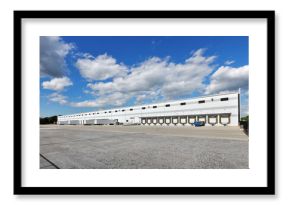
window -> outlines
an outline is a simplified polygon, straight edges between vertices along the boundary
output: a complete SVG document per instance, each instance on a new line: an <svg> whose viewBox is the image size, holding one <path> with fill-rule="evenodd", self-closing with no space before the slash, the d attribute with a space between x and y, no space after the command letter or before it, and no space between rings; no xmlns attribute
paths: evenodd
<svg viewBox="0 0 290 205"><path fill-rule="evenodd" d="M118 112L116 109L115 112Z"/></svg>
<svg viewBox="0 0 290 205"><path fill-rule="evenodd" d="M180 103L180 105L187 105L185 104L187 103L184 102Z"/></svg>
<svg viewBox="0 0 290 205"><path fill-rule="evenodd" d="M143 107L142 107L143 110L147 108Z"/></svg>
<svg viewBox="0 0 290 205"><path fill-rule="evenodd" d="M131 111L133 111L132 107L130 110Z"/></svg>
<svg viewBox="0 0 290 205"><path fill-rule="evenodd" d="M205 103L205 100L201 100L197 102L200 103L198 104Z"/></svg>
<svg viewBox="0 0 290 205"><path fill-rule="evenodd" d="M219 99L222 101L228 101L228 97L224 98Z"/></svg>
<svg viewBox="0 0 290 205"><path fill-rule="evenodd" d="M97 114L99 114L98 112Z"/></svg>
<svg viewBox="0 0 290 205"><path fill-rule="evenodd" d="M166 104L165 107L170 107L170 104Z"/></svg>
<svg viewBox="0 0 290 205"><path fill-rule="evenodd" d="M157 106L153 106L153 108L157 108Z"/></svg>
<svg viewBox="0 0 290 205"><path fill-rule="evenodd" d="M108 112L103 112L106 113Z"/></svg>
<svg viewBox="0 0 290 205"><path fill-rule="evenodd" d="M124 110L123 108L122 112L126 111Z"/></svg>
<svg viewBox="0 0 290 205"><path fill-rule="evenodd" d="M108 112L111 113L111 111Z"/></svg>

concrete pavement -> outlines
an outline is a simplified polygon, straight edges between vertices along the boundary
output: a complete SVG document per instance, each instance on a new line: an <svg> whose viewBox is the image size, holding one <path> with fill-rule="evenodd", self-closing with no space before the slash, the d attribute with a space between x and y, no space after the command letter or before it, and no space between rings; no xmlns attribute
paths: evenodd
<svg viewBox="0 0 290 205"><path fill-rule="evenodd" d="M248 137L237 127L201 127L197 128L191 127L155 127L133 126L67 126L49 125L40 127L40 168L81 169L183 169L241 169L248 168ZM53 164L46 164L50 162Z"/></svg>

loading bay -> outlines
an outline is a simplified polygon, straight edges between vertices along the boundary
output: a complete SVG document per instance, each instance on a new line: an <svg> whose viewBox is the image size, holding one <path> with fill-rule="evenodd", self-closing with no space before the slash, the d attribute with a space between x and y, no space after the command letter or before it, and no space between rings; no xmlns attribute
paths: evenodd
<svg viewBox="0 0 290 205"><path fill-rule="evenodd" d="M40 125L40 168L43 169L248 169L248 136L241 130L237 127L164 127L130 126L117 126L113 125L103 126L61 125Z"/></svg>

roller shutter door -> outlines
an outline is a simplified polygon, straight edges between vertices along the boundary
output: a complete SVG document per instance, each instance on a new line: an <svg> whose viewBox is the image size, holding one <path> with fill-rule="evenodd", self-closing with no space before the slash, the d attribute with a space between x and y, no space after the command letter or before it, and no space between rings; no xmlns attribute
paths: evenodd
<svg viewBox="0 0 290 205"><path fill-rule="evenodd" d="M186 124L187 120L187 118L185 117L181 117L180 120L181 124Z"/></svg>
<svg viewBox="0 0 290 205"><path fill-rule="evenodd" d="M230 123L230 116L228 115L222 115L221 114L220 119L221 124L225 125Z"/></svg>
<svg viewBox="0 0 290 205"><path fill-rule="evenodd" d="M80 121L78 120L71 120L70 123L72 125L79 125L80 123Z"/></svg>
<svg viewBox="0 0 290 205"><path fill-rule="evenodd" d="M86 120L85 123L86 125L95 124L95 120L93 119L91 120Z"/></svg>
<svg viewBox="0 0 290 205"><path fill-rule="evenodd" d="M166 118L165 121L166 124L170 124L171 122L171 118Z"/></svg>
<svg viewBox="0 0 290 205"><path fill-rule="evenodd" d="M211 115L213 116L209 116L208 120L210 125L211 123L212 125L217 124L217 116L216 115Z"/></svg>
<svg viewBox="0 0 290 205"><path fill-rule="evenodd" d="M178 118L174 117L172 119L172 123L175 124L179 123L178 122Z"/></svg>
<svg viewBox="0 0 290 205"><path fill-rule="evenodd" d="M60 121L59 124L62 125L68 125L68 121Z"/></svg>
<svg viewBox="0 0 290 205"><path fill-rule="evenodd" d="M199 116L198 119L198 121L202 122L206 122L206 117L204 116Z"/></svg>
<svg viewBox="0 0 290 205"><path fill-rule="evenodd" d="M195 117L189 117L189 123L194 123L195 121Z"/></svg>

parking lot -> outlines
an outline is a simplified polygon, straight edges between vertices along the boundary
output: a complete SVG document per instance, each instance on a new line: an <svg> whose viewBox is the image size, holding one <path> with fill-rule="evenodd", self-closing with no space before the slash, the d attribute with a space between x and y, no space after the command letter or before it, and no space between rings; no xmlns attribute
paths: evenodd
<svg viewBox="0 0 290 205"><path fill-rule="evenodd" d="M45 169L147 169L244 169L248 168L248 136L243 133L238 127L169 127L123 126L104 126L40 125L40 168Z"/></svg>

